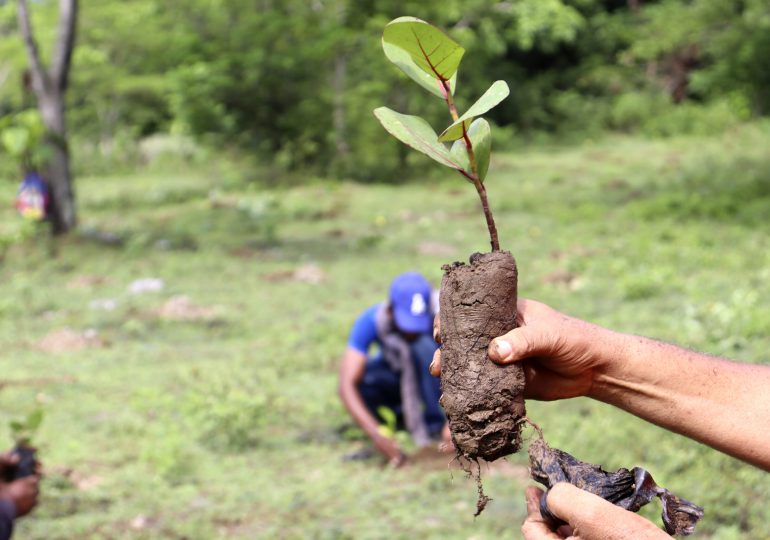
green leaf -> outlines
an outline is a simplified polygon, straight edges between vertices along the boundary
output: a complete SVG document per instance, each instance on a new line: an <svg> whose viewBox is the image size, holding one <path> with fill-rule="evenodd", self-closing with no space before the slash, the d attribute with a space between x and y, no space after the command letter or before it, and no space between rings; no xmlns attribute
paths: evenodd
<svg viewBox="0 0 770 540"><path fill-rule="evenodd" d="M31 135L29 130L23 127L7 127L2 133L2 145L10 155L17 158L22 156L28 148L30 144Z"/></svg>
<svg viewBox="0 0 770 540"><path fill-rule="evenodd" d="M457 43L440 30L426 22L413 17L400 17L390 22L384 30L382 40L384 45L388 44L401 49L409 55L414 64L428 75L438 81L449 81L456 73L465 50ZM395 62L400 68L405 69L399 63ZM410 77L414 78L409 72L405 71ZM391 59L386 48L385 53Z"/></svg>
<svg viewBox="0 0 770 540"><path fill-rule="evenodd" d="M28 416L26 420L27 429L32 432L37 430L41 424L44 416L43 410L38 408L31 412Z"/></svg>
<svg viewBox="0 0 770 540"><path fill-rule="evenodd" d="M443 99L445 98L443 88L441 81L434 76L423 71L412 59L409 53L403 49L387 42L383 40L383 49L387 58L413 80L433 94ZM456 71L449 81L450 90L453 95L456 90L456 82L457 74Z"/></svg>
<svg viewBox="0 0 770 540"><path fill-rule="evenodd" d="M386 107L381 107L374 110L374 114L389 133L405 144L427 155L436 161L446 166L459 170L464 170L463 166L450 152L446 146L438 141L435 131L425 120L419 117L401 114Z"/></svg>
<svg viewBox="0 0 770 540"><path fill-rule="evenodd" d="M477 167L477 172L479 179L483 182L486 177L489 168L491 149L491 130L488 122L484 119L480 118L475 120L471 125L467 132L473 148ZM455 159L463 165L464 170L471 173L465 142L462 138L455 141L451 148L450 152Z"/></svg>
<svg viewBox="0 0 770 540"><path fill-rule="evenodd" d="M463 125L467 131L474 118L487 112L504 100L510 93L509 87L505 81L500 80L493 83L487 91L456 121L445 130L439 137L439 141L446 142L456 140L462 137L463 133Z"/></svg>

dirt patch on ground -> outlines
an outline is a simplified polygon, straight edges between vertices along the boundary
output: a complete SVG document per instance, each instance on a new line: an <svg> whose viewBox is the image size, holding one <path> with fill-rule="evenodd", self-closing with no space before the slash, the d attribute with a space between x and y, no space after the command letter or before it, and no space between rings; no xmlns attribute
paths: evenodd
<svg viewBox="0 0 770 540"><path fill-rule="evenodd" d="M313 284L319 284L326 280L327 276L320 266L310 263L301 266L293 270L286 270L264 274L260 277L265 281L272 282L295 281Z"/></svg>
<svg viewBox="0 0 770 540"><path fill-rule="evenodd" d="M72 289L89 289L99 285L109 284L111 280L108 276L94 275L81 275L75 277L66 284L67 288Z"/></svg>
<svg viewBox="0 0 770 540"><path fill-rule="evenodd" d="M82 331L75 330L68 328L64 328L51 332L35 344L35 348L48 353L62 353L78 351L93 348L101 348L107 345L98 335L95 330L89 329Z"/></svg>
<svg viewBox="0 0 770 540"><path fill-rule="evenodd" d="M194 303L188 296L184 295L170 297L157 311L157 316L165 320L180 321L211 321L221 318L224 309L220 306L205 306Z"/></svg>

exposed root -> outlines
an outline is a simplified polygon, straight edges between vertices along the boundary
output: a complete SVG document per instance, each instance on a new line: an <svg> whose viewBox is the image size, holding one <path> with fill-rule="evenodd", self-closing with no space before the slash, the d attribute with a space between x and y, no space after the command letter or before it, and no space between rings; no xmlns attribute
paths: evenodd
<svg viewBox="0 0 770 540"><path fill-rule="evenodd" d="M490 497L486 496L483 490L483 484L481 478L481 467L480 463L476 459L477 471L475 478L477 483L478 497L476 505L476 511L473 517L478 517L483 511L487 507L488 502L492 500Z"/></svg>

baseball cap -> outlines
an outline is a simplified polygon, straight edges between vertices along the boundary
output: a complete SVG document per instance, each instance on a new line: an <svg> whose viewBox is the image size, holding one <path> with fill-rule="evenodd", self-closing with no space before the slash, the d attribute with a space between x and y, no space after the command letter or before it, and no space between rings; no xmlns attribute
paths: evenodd
<svg viewBox="0 0 770 540"><path fill-rule="evenodd" d="M428 281L418 272L407 272L396 277L392 282L390 288L390 303L396 325L401 331L413 333L422 333L431 331L433 323L433 318L430 307L432 287Z"/></svg>

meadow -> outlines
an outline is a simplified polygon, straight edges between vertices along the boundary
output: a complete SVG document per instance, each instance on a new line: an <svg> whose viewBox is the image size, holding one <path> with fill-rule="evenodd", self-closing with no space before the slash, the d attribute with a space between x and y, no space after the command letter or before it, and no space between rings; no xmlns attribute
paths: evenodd
<svg viewBox="0 0 770 540"><path fill-rule="evenodd" d="M415 178L400 185L362 184L317 178L295 187L271 187L216 162L198 166L144 168L134 174L78 178L81 230L52 248L40 234L17 240L23 228L10 205L16 185L0 184L0 336L3 361L0 426L42 407L46 418L35 437L46 471L40 508L18 524L17 538L26 540L315 538L320 539L517 538L524 513L523 487L528 485L524 452L481 471L492 503L475 520L476 485L442 455L424 456L395 471L374 462L344 462L341 457L366 443L348 421L336 394L336 371L350 325L361 310L383 299L391 278L404 270L419 270L438 286L442 265L488 248L484 223L472 186L456 176ZM539 144L495 152L487 184L503 247L514 251L520 270L520 294L613 329L653 337L745 362L770 363L770 124L749 124L718 136L650 140L616 135L574 146ZM770 475L590 399L528 404L529 416L542 426L550 443L608 469L641 465L651 471L658 483L707 508L695 538L729 540L770 538ZM658 505L643 513L660 524ZM0 443L11 446L10 433L0 429Z"/></svg>

